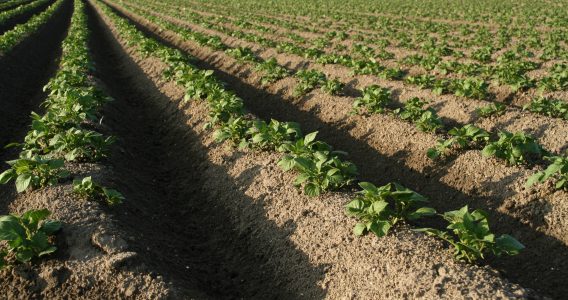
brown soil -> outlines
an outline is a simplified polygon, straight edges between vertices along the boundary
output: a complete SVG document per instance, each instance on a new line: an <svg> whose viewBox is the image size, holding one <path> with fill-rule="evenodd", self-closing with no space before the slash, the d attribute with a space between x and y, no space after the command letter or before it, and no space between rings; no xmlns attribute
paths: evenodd
<svg viewBox="0 0 568 300"><path fill-rule="evenodd" d="M374 76L353 76L348 68L337 65L331 65L321 66L298 56L279 53L274 49L265 49L259 45L231 37L213 30L205 29L200 26L169 17L153 13L171 22L177 23L192 30L220 36L224 43L232 47L244 46L249 47L264 59L275 57L279 64L295 71L301 68L315 69L323 72L331 78L337 78L346 83L352 92L347 95L352 96L358 96L356 89L361 89L372 84L379 84L394 91L395 101L402 102L413 97L429 100L432 106L443 119L448 128L461 124L474 123L489 131L506 130L511 132L526 131L534 136L549 150L556 153L561 153L568 149L568 136L557 134L568 130L568 121L552 118L528 112L523 112L519 107L530 101L535 95L535 90L523 93L512 94L508 87L493 87L497 95L497 101L509 101L508 113L502 116L488 120L481 119L477 116L476 109L487 105L489 101L466 99L452 95L435 96L428 90L422 90L415 86L404 84L403 82L380 79ZM554 96L565 98L567 94L566 92L557 92ZM535 124L539 124L539 128L535 128Z"/></svg>
<svg viewBox="0 0 568 300"><path fill-rule="evenodd" d="M481 158L478 151L471 151L440 165L434 164L425 158L424 151L435 143L435 137L418 132L410 125L385 116L375 116L364 118L358 116L348 117L349 103L344 99L336 97L332 98L319 92L314 92L302 99L294 100L289 95L293 80L288 77L263 91L258 85L258 75L247 66L240 65L220 52L213 53L194 44L181 42L168 32L160 31L160 36L201 59L200 66L216 70L217 76L226 82L247 102L247 106L257 115L266 119L273 117L282 120L300 121L306 131L319 130L322 138L341 149L349 151L352 159L358 166L366 166L361 169L362 177L380 183L396 180L430 197L439 210L454 209L465 204L490 210L492 222L498 232L508 232L515 235L527 245L527 251L516 257L493 261L494 265L505 271L509 277L544 293L558 296L565 293L562 285L566 251L566 226L562 225L568 210L565 204L566 193L560 192L552 193L546 186L539 192L524 191L522 187L530 173L520 168L507 167L497 161ZM557 259L552 260L540 253L548 253ZM142 22L148 29L157 30L152 25Z"/></svg>
<svg viewBox="0 0 568 300"><path fill-rule="evenodd" d="M158 151L164 151L163 146L168 146L168 153L161 155L161 163L169 167L168 157L172 157L176 174L192 176L182 172L187 160L202 178L200 189L198 181L186 184L189 188L193 187L200 199L199 205L226 211L225 225L237 232L234 236L239 242L230 246L244 248L264 263L253 271L266 274L262 289L270 289L272 273L278 278L277 288L269 292L273 297L314 298L339 298L343 297L380 298L414 297L437 298L441 296L451 298L499 296L505 298L528 296L517 287L506 285L489 273L489 269L455 263L448 251L440 251L440 243L423 235L412 233L403 227L390 237L379 241L372 237L361 239L353 238L351 232L352 221L341 213L344 204L351 195L338 193L310 199L299 194L297 190L285 182L290 182L293 175L283 173L274 165L279 155L253 152L239 153L224 145L213 144L211 132L202 129L207 119L203 103L192 103L190 107L180 106L186 115L180 120L172 104L183 97L183 91L161 81L161 71L165 67L152 59L142 59L130 50L130 55L153 80L160 91L175 101L162 103L158 98L147 109L151 112L136 110L138 116L161 111L160 125L155 125L150 131L158 131L166 142ZM176 198L165 192L161 199L166 205L176 207ZM220 212L208 211L209 217L214 221ZM230 243L232 235L225 235L221 243ZM186 205L192 206L192 196L185 196ZM158 232L168 239L175 230L168 232ZM165 177L182 189L175 178ZM231 253L236 250L226 246L223 251ZM185 228L185 233L191 235L193 227ZM184 148L185 141L189 139L189 148ZM228 230L219 225L214 230ZM164 206L166 213L176 214ZM184 156L175 155L179 148ZM239 288L245 290L248 285L244 284ZM174 136L178 129L182 136ZM169 264L169 272L175 273ZM192 215L199 220L203 217ZM207 223L199 225L208 227Z"/></svg>

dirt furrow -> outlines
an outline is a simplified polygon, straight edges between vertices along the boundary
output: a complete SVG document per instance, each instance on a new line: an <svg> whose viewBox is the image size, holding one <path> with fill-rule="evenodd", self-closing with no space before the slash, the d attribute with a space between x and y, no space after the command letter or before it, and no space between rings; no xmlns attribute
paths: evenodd
<svg viewBox="0 0 568 300"><path fill-rule="evenodd" d="M133 249L145 258L144 262L153 270L172 282L182 297L211 298L298 298L297 294L282 288L278 279L267 264L268 257L260 256L253 250L264 246L253 239L235 223L234 217L228 214L222 203L211 190L205 187L211 179L231 185L231 190L238 190L235 180L227 175L225 168L207 160L205 146L199 144L199 134L187 127L188 117L161 90L165 90L174 99L180 99L180 90L171 85L156 84L148 78L146 72L155 77L155 70L165 67L159 62L151 59L142 60L130 49L123 49L100 19L94 26L93 46L99 72L111 95L117 100L109 106L106 121L119 139L117 150L112 155L111 163L118 177L116 181L128 200L116 215L119 226L128 232ZM267 222L262 226L273 231L269 236L282 236L282 230ZM309 271L311 267L299 252L296 263ZM255 205L249 209L261 219L260 207ZM237 192L232 195L246 203L248 197ZM205 172L209 173L208 177L202 176ZM221 188L214 185L210 189Z"/></svg>
<svg viewBox="0 0 568 300"><path fill-rule="evenodd" d="M351 70L343 66L337 65L320 65L298 56L279 53L274 49L266 49L259 45L231 37L219 32L203 28L198 25L154 13L167 20L196 31L220 36L223 42L231 47L247 46L263 59L276 58L279 64L293 70L305 68L314 69L322 71L330 78L337 78L347 84L348 90L354 91L349 96L359 95L357 91L372 84L378 84L393 90L393 97L397 103L402 103L411 98L416 97L430 101L430 106L434 108L448 127L461 124L473 123L489 131L506 130L511 132L524 131L539 139L539 142L552 152L561 153L568 149L568 135L561 134L568 131L568 121L548 117L523 111L515 107L510 107L504 115L486 119L479 118L476 110L489 104L491 102L479 100L466 99L452 95L434 96L430 90L422 90L417 87L408 85L400 81L393 81L381 79L375 76L363 75L352 75ZM527 103L532 98L531 94L520 94L513 97L515 102ZM502 97L511 97L507 87L503 87Z"/></svg>
<svg viewBox="0 0 568 300"><path fill-rule="evenodd" d="M508 298L527 297L530 293L497 277L489 269L455 263L449 251L440 250L441 243L405 228L380 241L373 237L353 238L351 231L352 220L342 214L343 205L348 200L349 194L333 193L314 199L305 197L289 184L294 175L284 173L276 167L277 153L236 152L226 144L215 144L209 130L202 128L207 121L207 111L204 103L192 103L187 106L179 105L184 91L162 80L163 65L152 59L143 59L131 49L125 50L152 82L133 74L125 77L135 82L119 80L123 76L114 77L115 90L124 89L133 95L122 95L125 103L115 105L117 112L110 123L126 122L123 129L118 130L123 162L113 161L116 172L130 175L119 180L129 200L127 216L118 216L120 223L136 237L138 233L144 233L144 241L137 242L140 251L155 259L150 264L163 274L188 285L195 279L197 288L208 288L207 292L218 297L289 298L393 297L404 294L414 297L437 298L443 294L447 298L484 297L491 295ZM225 272L215 273L218 264L205 258L217 255L232 258L221 262L227 268L240 267L232 279L239 283L238 287L232 285ZM193 245L177 259L163 257L176 238ZM208 278L223 281L227 290L219 291L222 287L199 281ZM179 263L188 264L185 273L175 271ZM184 227L168 222L166 217L182 222ZM153 226L142 224L140 220L149 218ZM123 68L125 63L118 64L111 59L112 64ZM145 92L139 94L132 90L139 88ZM154 246L153 238L163 241ZM262 278L255 282L254 277L261 274ZM148 144L155 137L156 145ZM167 269L161 269L160 264L167 265ZM163 94L155 95L154 88Z"/></svg>
<svg viewBox="0 0 568 300"><path fill-rule="evenodd" d="M362 178L381 183L396 180L430 197L441 210L454 209L464 204L489 209L492 221L498 231L511 232L527 245L525 253L515 258L493 261L494 265L505 271L510 277L543 292L559 295L565 292L561 286L567 249L564 242L567 238L564 223L566 212L566 194L561 192L551 194L545 189L542 193L532 194L522 189L523 179L530 174L524 169L506 167L492 160L481 158L478 151L470 151L443 166L433 165L422 156L427 147L433 145L434 137L418 132L409 125L385 116L376 116L365 118L354 116L348 117L349 103L344 99L335 97L333 102L323 94L316 92L295 102L286 97L291 78L284 80L266 90L260 89L257 83L259 76L246 67L219 52L213 53L194 44L180 42L173 34L161 31L140 19L141 27L154 30L171 43L197 56L202 67L215 69L217 75L231 86L247 103L252 112L266 119L273 117L280 119L300 122L306 131L319 130L322 138L341 149L351 152L350 159L361 167ZM545 258L541 253L552 253L560 259L550 260L548 254Z"/></svg>

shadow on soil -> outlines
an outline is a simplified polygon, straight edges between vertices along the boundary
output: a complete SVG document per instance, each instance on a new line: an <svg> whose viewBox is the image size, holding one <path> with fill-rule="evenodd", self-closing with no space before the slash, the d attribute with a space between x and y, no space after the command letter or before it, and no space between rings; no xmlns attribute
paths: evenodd
<svg viewBox="0 0 568 300"><path fill-rule="evenodd" d="M66 35L72 11L72 1L67 0L45 25L0 59L0 124L2 128L0 132L0 172L10 167L4 162L17 158L19 152L17 148L4 149L5 145L12 142L22 142L31 124L30 115L32 111L40 112L40 103L45 99L46 95L42 90L43 87L55 73L58 67L59 58L61 54L61 43ZM15 190L14 183L0 186L0 214L7 213L9 204L15 196Z"/></svg>
<svg viewBox="0 0 568 300"><path fill-rule="evenodd" d="M401 158L386 156L370 146L365 140L354 139L348 131L356 125L352 123L330 124L322 121L313 112L302 110L295 104L277 95L265 91L249 84L233 74L225 72L208 63L208 56L196 62L197 67L214 70L216 77L227 83L230 88L245 100L245 105L252 113L266 120L273 118L283 121L295 121L301 124L304 132L319 131L318 137L339 149L349 151L349 159L359 166L366 166L360 169L361 179L380 184L396 181L429 197L432 204L439 212L457 209L467 204L473 208L482 208L490 212L490 221L495 232L512 234L526 245L526 250L518 256L489 259L488 263L503 273L505 277L525 287L532 288L541 294L561 298L568 293L568 286L564 283L568 275L568 248L562 241L542 233L512 217L497 211L502 204L502 199L472 196L445 184L441 179L446 175L445 168L437 168L435 173L422 173L407 167ZM191 48L178 40L166 40L138 22L114 8L119 15L126 18L148 35L167 45L191 54Z"/></svg>
<svg viewBox="0 0 568 300"><path fill-rule="evenodd" d="M177 103L163 94L124 51L110 33L103 22L89 5L89 18L92 31L91 45L100 78L115 101L106 106L105 121L118 140L110 161L116 175L116 185L128 199L113 213L119 224L132 239L128 242L150 269L170 280L184 296L241 299L290 299L301 298L300 292L319 299L326 294L317 284L323 277L323 267L311 265L307 256L295 248L288 238L290 232L265 219L262 201L255 201L239 191L249 182L240 182L227 174L228 170L209 161L206 156L207 150L199 141L199 136L187 125L188 117L178 108ZM232 202L216 195L209 194L204 186L207 179L201 176L205 172L217 174L215 181L223 182L243 210L243 215L234 215L227 206ZM290 288L293 282L285 282L292 277L310 290L296 291ZM281 276L277 276L272 266L288 266L287 270L277 270ZM264 234L259 235L253 225L262 226ZM258 174L259 168L243 171ZM278 255L281 251L288 255Z"/></svg>

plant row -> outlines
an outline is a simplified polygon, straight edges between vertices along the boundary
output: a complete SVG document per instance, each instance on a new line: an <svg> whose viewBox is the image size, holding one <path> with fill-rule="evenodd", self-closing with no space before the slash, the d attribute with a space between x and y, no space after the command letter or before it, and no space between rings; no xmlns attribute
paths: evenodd
<svg viewBox="0 0 568 300"><path fill-rule="evenodd" d="M12 29L0 35L0 55L4 55L13 49L13 48L39 29L46 23L47 23L56 11L61 7L65 0L58 0L50 6L43 12L32 17L26 23L17 25Z"/></svg>
<svg viewBox="0 0 568 300"><path fill-rule="evenodd" d="M522 132L512 133L504 131L499 132L496 140L491 141L489 133L471 124L467 124L462 127L450 129L448 133L450 138L439 141L438 145L428 151L428 156L432 159L449 154L452 148L468 149L485 146L482 153L486 156L494 156L505 161L510 165L526 164L528 159L534 161L546 156L547 160L557 161L563 157L552 156L539 145L534 138ZM259 58L248 48L244 47L232 48L222 43L219 37L191 31L187 29L134 8L129 8L159 26L177 33L185 39L191 40L215 50L223 50L238 60L257 64L257 70L267 72L260 81L264 84L269 83L282 78L289 74L286 69L278 65L274 59L263 61ZM417 98L407 100L403 107L391 110L392 114L404 120L414 123L420 131L434 132L444 127L441 120L433 109L423 107L428 103ZM372 85L362 90L362 96L354 101L353 108L353 113L362 113L362 108L371 113L383 113L387 111L391 101L391 94L389 90L376 85ZM331 94L339 93L344 85L336 80L327 80L324 73L314 70L302 70L294 74L300 81L294 92L295 95L303 95L318 86ZM568 119L568 105L560 100L549 99L541 97L533 101L524 108L533 112L555 117ZM567 177L568 165L547 176L540 176L542 182L550 177L558 179L557 188L568 189L568 184L564 184L562 178ZM486 117L503 112L504 106L490 106L482 109L478 112L482 117ZM530 183L535 182L531 177Z"/></svg>
<svg viewBox="0 0 568 300"><path fill-rule="evenodd" d="M278 164L284 171L295 170L297 174L294 184L303 187L305 194L312 196L331 190L335 190L353 182L357 173L355 165L342 159L346 153L333 150L331 146L316 139L317 132L302 135L299 123L275 121L266 122L255 118L245 112L244 101L233 93L225 89L225 85L214 78L212 70L200 70L191 64L192 58L177 49L169 48L146 36L127 20L118 16L110 7L101 2L96 2L98 6L110 20L127 45L135 48L142 57L155 57L161 60L166 66L163 76L168 80L174 81L186 90L184 100L205 101L209 109L209 120L206 127L215 129L213 135L218 142L228 141L242 149L246 149L283 152ZM421 206L427 201L423 196L394 183L379 188L370 183L359 183L363 189L354 200L347 205L346 213L360 220L353 231L359 235L370 231L380 236L387 234L390 228L400 222L411 222L423 217L435 215L435 209ZM488 252L496 255L507 254L517 254L524 246L510 236L504 235L497 237L490 231L485 213L479 210L470 212L467 206L457 211L448 212L442 215L449 223L447 230L441 230L426 228L418 230L443 238L453 244L457 258L470 262L483 258Z"/></svg>
<svg viewBox="0 0 568 300"><path fill-rule="evenodd" d="M12 19L19 16L31 11L51 1L49 0L38 0L32 2L28 4L22 5L10 10L0 12L0 25L2 25L6 23Z"/></svg>
<svg viewBox="0 0 568 300"><path fill-rule="evenodd" d="M194 13L182 13L178 11L167 11L177 17L187 19L201 26L223 32L229 35L268 47L274 48L281 52L300 56L322 64L340 64L352 69L353 74L374 75L384 79L399 80L404 79L405 83L416 85L422 89L429 88L436 94L445 94L452 93L457 96L487 100L490 95L489 86L485 80L475 77L448 79L440 79L428 74L405 76L406 72L398 68L386 68L369 56L362 59L357 59L347 55L327 54L316 48L305 48L289 42L279 42L252 34L234 30L230 28L205 22L205 18L197 18ZM514 89L518 89L536 85L534 81L523 74L537 67L534 63L519 61L515 53L507 52L500 57L498 66L489 66L483 71L484 66L474 64L475 68L471 69L471 65L457 63L443 62L445 70L451 69L455 70L459 68L471 70L467 75L478 75L483 73L485 77L509 85ZM564 64L557 64L552 67L549 75L538 82L542 91L565 90L568 86L568 67ZM419 56L413 56L413 60L425 58ZM542 114L557 117L559 114ZM562 100L549 99L554 102ZM141 9L136 9L139 14Z"/></svg>
<svg viewBox="0 0 568 300"><path fill-rule="evenodd" d="M1 3L0 4L0 10L6 10L14 8L24 4L28 2L31 2L31 0L10 0L12 1L8 1Z"/></svg>
<svg viewBox="0 0 568 300"><path fill-rule="evenodd" d="M70 172L65 167L65 162L97 162L108 155L108 148L113 141L113 137L107 137L92 129L100 119L100 107L112 99L97 88L91 75L93 68L87 45L89 35L84 3L80 0L76 0L68 34L62 45L62 56L57 73L44 88L48 95L43 104L47 111L42 115L32 112L32 125L25 138L23 143L12 143L7 147L19 147L21 151L18 159L6 162L12 167L0 174L0 184L5 184L13 180L19 193L38 188L54 185L70 176ZM28 262L34 258L52 253L56 250L51 237L61 226L60 222L44 220L51 214L47 209L28 211L20 217L13 215L0 217L0 239L8 242L0 252L0 268L12 262ZM123 196L115 190L104 187L93 181L91 177L73 180L73 191L84 198L107 201L110 205L123 201Z"/></svg>

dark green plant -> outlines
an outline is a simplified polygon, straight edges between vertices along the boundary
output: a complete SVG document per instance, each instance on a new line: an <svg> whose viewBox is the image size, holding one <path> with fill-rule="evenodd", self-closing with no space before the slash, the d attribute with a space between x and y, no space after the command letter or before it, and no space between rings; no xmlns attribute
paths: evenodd
<svg viewBox="0 0 568 300"><path fill-rule="evenodd" d="M419 194L396 183L390 183L384 186L378 187L368 182L362 182L358 184L363 190L359 192L355 199L350 202L346 207L346 214L356 218L360 221L353 230L356 235L362 235L368 232L372 232L380 237L388 234L389 230L399 222L406 222L416 220L422 217L433 215L437 212L432 208L422 206L428 202L426 198Z"/></svg>
<svg viewBox="0 0 568 300"><path fill-rule="evenodd" d="M0 184L5 184L14 179L15 179L16 188L19 193L23 192L29 188L35 189L36 188L54 185L61 179L69 176L69 172L63 168L64 164L64 161L60 159L51 159L43 158L38 155L26 155L16 160L6 162L11 165L11 168L0 174Z"/></svg>
<svg viewBox="0 0 568 300"><path fill-rule="evenodd" d="M23 263L31 261L34 257L41 257L53 253L57 249L50 240L51 236L61 229L61 222L46 219L51 213L46 209L41 210L30 210L26 212L21 216L11 215L0 216L0 241L7 241L0 250L0 269L6 266L8 263L6 259Z"/></svg>
<svg viewBox="0 0 568 300"><path fill-rule="evenodd" d="M90 200L100 200L104 199L109 205L114 205L122 203L125 198L121 193L114 189L104 187L92 180L92 177L88 176L80 180L76 179L73 182L73 191L82 197L86 198Z"/></svg>
<svg viewBox="0 0 568 300"><path fill-rule="evenodd" d="M433 148L428 149L427 155L430 159L434 159L447 154L452 146L457 146L462 149L474 147L474 146L479 144L486 143L489 139L489 133L486 131L471 124L467 124L460 128L456 127L447 132L452 137L445 140L440 140L437 145Z"/></svg>
<svg viewBox="0 0 568 300"><path fill-rule="evenodd" d="M527 162L528 157L532 156L539 158L545 153L544 149L540 146L534 138L522 132L512 133L502 131L498 133L499 140L490 143L483 149L482 154L487 157L492 156L505 160L511 165L515 165L522 164Z"/></svg>
<svg viewBox="0 0 568 300"><path fill-rule="evenodd" d="M488 105L484 107L476 109L477 114L482 118L486 118L492 116L503 115L506 109L506 105L504 104L495 102Z"/></svg>
<svg viewBox="0 0 568 300"><path fill-rule="evenodd" d="M504 234L498 237L493 234L489 228L488 217L484 211L477 209L470 213L468 207L465 206L459 210L444 213L442 217L450 224L447 226L448 232L431 228L426 228L416 229L416 231L423 232L435 236L444 240L451 244L454 248L454 254L457 259L472 263L480 259L484 259L488 252L498 256L505 254L510 255L516 255L526 247L511 236Z"/></svg>
<svg viewBox="0 0 568 300"><path fill-rule="evenodd" d="M388 88L383 88L377 85L370 85L372 86L365 87L362 91L362 97L356 98L353 104L353 113L361 113L361 108L365 108L368 112L373 113L380 113L384 112L386 107L391 101L391 92Z"/></svg>
<svg viewBox="0 0 568 300"><path fill-rule="evenodd" d="M306 94L311 91L318 86L325 84L326 80L325 74L319 71L315 70L304 70L297 71L296 76L299 80L298 84L294 90L294 96L301 96Z"/></svg>
<svg viewBox="0 0 568 300"><path fill-rule="evenodd" d="M546 159L553 162L544 171L538 172L531 176L527 181L526 186L529 187L537 183L542 183L551 178L555 179L555 189L561 189L568 190L568 157L554 156L546 157Z"/></svg>

